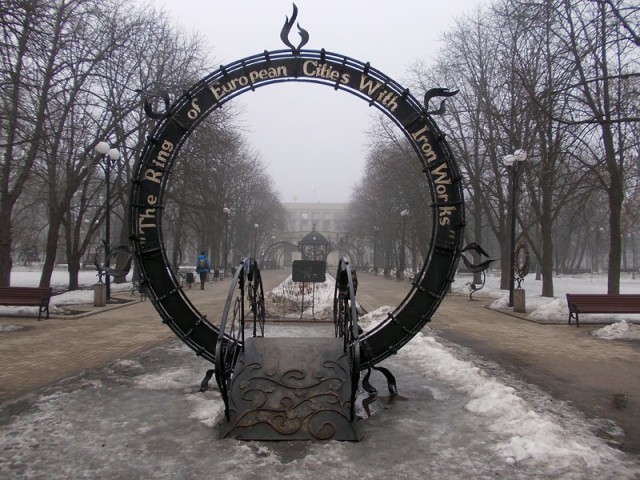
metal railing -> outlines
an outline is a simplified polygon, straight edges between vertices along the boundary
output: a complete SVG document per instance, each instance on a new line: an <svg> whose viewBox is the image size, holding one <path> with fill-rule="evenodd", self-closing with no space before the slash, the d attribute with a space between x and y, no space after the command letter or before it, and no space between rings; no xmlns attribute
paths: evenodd
<svg viewBox="0 0 640 480"><path fill-rule="evenodd" d="M229 419L229 409L228 402L231 377L238 357L245 347L245 331L248 315L253 329L253 337L264 336L265 309L264 294L260 269L255 259L249 258L239 264L232 280L220 323L215 353L215 377L225 405L225 416Z"/></svg>
<svg viewBox="0 0 640 480"><path fill-rule="evenodd" d="M339 263L336 278L333 310L335 333L336 337L344 339L344 350L349 356L351 379L351 391L350 420L355 421L355 407L360 375L360 329L358 325L358 319L357 306L355 298L357 287L357 277L346 259L342 258Z"/></svg>

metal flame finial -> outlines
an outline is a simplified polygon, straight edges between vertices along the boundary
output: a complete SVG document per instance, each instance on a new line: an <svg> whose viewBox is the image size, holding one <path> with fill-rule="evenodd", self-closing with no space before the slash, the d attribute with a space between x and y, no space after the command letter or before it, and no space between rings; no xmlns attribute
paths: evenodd
<svg viewBox="0 0 640 480"><path fill-rule="evenodd" d="M294 54L299 53L301 49L309 40L309 34L306 30L301 27L299 23L297 24L298 30L301 40L298 46L296 47L291 43L288 37L294 24L297 17L298 11L297 6L293 2L293 13L291 19L287 16L286 21L281 31L280 37L284 44L291 48Z"/></svg>

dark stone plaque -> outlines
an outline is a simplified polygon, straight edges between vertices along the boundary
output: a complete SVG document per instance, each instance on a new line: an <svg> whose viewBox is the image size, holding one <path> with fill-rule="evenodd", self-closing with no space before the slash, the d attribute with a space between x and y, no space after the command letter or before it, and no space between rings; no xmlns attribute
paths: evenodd
<svg viewBox="0 0 640 480"><path fill-rule="evenodd" d="M292 279L294 282L317 283L322 283L326 281L326 262L319 260L297 260L292 262Z"/></svg>

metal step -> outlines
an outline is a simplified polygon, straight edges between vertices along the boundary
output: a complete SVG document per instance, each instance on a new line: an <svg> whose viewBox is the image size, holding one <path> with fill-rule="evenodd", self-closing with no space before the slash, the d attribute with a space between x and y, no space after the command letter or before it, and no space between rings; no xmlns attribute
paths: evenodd
<svg viewBox="0 0 640 480"><path fill-rule="evenodd" d="M283 338L259 338L247 338L244 352L239 356L230 385L229 398L230 419L225 437L249 440L334 440L357 441L359 437L355 425L349 420L351 391L350 370L348 356L343 350L343 339L325 337Z"/></svg>

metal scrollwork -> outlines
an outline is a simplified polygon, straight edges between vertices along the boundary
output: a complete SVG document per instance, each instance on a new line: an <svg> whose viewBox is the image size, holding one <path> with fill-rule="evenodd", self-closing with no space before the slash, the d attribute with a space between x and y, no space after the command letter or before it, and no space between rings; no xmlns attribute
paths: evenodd
<svg viewBox="0 0 640 480"><path fill-rule="evenodd" d="M124 266L122 269L112 268L107 268L99 263L97 253L94 259L94 266L97 271L99 285L103 283L103 277L106 275L116 278L123 278L127 276L131 267L133 259L133 255L130 249L127 245L120 245L111 249L108 254L109 260L115 260L120 254L124 253L128 254L128 256Z"/></svg>
<svg viewBox="0 0 640 480"><path fill-rule="evenodd" d="M264 336L264 328L266 315L264 293L260 271L257 262L253 261L250 266L248 277L247 292L252 315L253 317L253 336Z"/></svg>
<svg viewBox="0 0 640 480"><path fill-rule="evenodd" d="M515 248L515 279L517 283L517 290L522 289L521 285L524 280L525 276L529 273L530 257L526 240L521 233L517 240Z"/></svg>
<svg viewBox="0 0 640 480"><path fill-rule="evenodd" d="M479 285L475 283L471 283L469 286L470 293L469 298L473 301L472 295L476 292L484 287L486 280L486 270L496 259L489 259L476 264L472 263L464 254L460 254L467 269L473 273L482 273L482 281ZM474 242L471 242L461 250L461 253L471 250L476 252L480 256L489 257L488 253L478 244Z"/></svg>
<svg viewBox="0 0 640 480"><path fill-rule="evenodd" d="M424 100L424 107L428 115L443 115L446 111L445 103L447 98L456 95L460 90L450 91L446 88L432 88L425 93ZM438 109L429 111L428 109L430 100L435 97L445 97L445 99L441 101L440 105Z"/></svg>
<svg viewBox="0 0 640 480"><path fill-rule="evenodd" d="M164 91L152 92L145 92L140 90L136 90L137 92L142 94L144 101L144 109L145 113L149 118L156 119L160 119L164 117L168 113L170 106L170 98L168 92ZM164 106L164 111L159 111L155 110L151 100L155 98L159 98L163 100Z"/></svg>

